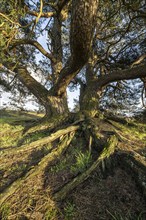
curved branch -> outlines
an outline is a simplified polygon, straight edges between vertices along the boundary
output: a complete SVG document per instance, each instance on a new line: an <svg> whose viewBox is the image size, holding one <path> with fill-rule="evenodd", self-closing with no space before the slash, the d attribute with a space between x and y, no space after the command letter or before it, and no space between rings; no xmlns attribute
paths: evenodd
<svg viewBox="0 0 146 220"><path fill-rule="evenodd" d="M39 18L48 18L57 16L57 12L56 11L54 12L41 12L41 14L38 12L34 11L30 11L28 7L26 6L27 13L30 15L37 17L39 16ZM61 0L63 1L60 0L57 5L58 12L62 12L61 11L64 7L64 6L68 4L70 0Z"/></svg>
<svg viewBox="0 0 146 220"><path fill-rule="evenodd" d="M89 58L91 50L92 50L93 34L95 26L96 23L95 23L99 0L87 1L77 0L73 0L72 3L72 12L71 21L70 38L71 56L66 63L65 67L61 70L57 83L51 91L51 95L62 96L65 92L67 87L70 82L79 72L82 68L87 62Z"/></svg>
<svg viewBox="0 0 146 220"><path fill-rule="evenodd" d="M99 78L95 84L95 89L97 89L97 90L110 83L113 82L121 80L127 80L139 78L146 77L146 63L143 64L132 68L131 68L123 70L118 70L114 71L111 73L103 76Z"/></svg>
<svg viewBox="0 0 146 220"><path fill-rule="evenodd" d="M48 95L48 90L36 80L30 75L25 67L19 67L16 71L18 79L28 88L31 93L37 97L40 102L40 103L45 105L46 104L46 100Z"/></svg>
<svg viewBox="0 0 146 220"><path fill-rule="evenodd" d="M29 39L22 39L18 40L14 40L11 44L11 49L17 46L24 44L25 45L26 43L26 45L28 44L32 46L35 46L42 54L48 58L53 62L54 62L56 61L54 57L53 58L52 54L48 53L42 46L42 45L37 42L37 41Z"/></svg>
<svg viewBox="0 0 146 220"><path fill-rule="evenodd" d="M7 91L11 91L11 87L9 83L7 83L7 82L4 78L3 80L0 76L0 86L3 86Z"/></svg>
<svg viewBox="0 0 146 220"><path fill-rule="evenodd" d="M45 12L43 13L42 11L40 18L48 18L53 17L57 14L54 12ZM39 12L33 11L29 11L27 8L27 13L30 15L37 17L39 16Z"/></svg>

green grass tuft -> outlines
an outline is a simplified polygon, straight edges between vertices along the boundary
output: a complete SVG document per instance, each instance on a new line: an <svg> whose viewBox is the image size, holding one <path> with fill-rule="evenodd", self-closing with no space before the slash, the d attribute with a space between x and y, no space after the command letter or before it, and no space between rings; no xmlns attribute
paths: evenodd
<svg viewBox="0 0 146 220"><path fill-rule="evenodd" d="M76 158L76 162L75 164L71 166L71 171L74 173L78 172L82 172L86 170L88 168L92 161L92 157L90 152L88 151L84 152L84 153L81 151L77 151L75 156Z"/></svg>

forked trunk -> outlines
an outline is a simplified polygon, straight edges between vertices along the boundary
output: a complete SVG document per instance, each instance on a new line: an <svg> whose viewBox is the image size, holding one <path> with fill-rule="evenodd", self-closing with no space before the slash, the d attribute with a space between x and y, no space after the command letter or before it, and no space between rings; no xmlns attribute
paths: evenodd
<svg viewBox="0 0 146 220"><path fill-rule="evenodd" d="M63 97L49 96L48 95L48 99L45 106L44 105L46 112L46 113L45 117L49 118L51 117L63 115L68 113L69 111L68 109L67 98L65 94Z"/></svg>
<svg viewBox="0 0 146 220"><path fill-rule="evenodd" d="M20 68L16 71L18 71L18 75L19 79L29 90L38 100L41 105L44 106L46 114L45 116L48 118L51 117L62 114L66 114L68 112L67 97L66 93L61 97L54 96L53 93L50 95L49 91L37 81L30 75L26 68Z"/></svg>
<svg viewBox="0 0 146 220"><path fill-rule="evenodd" d="M91 87L86 87L86 88L80 100L80 110L86 115L91 117L95 117L95 115L99 115L99 101L101 93L100 91L98 92Z"/></svg>

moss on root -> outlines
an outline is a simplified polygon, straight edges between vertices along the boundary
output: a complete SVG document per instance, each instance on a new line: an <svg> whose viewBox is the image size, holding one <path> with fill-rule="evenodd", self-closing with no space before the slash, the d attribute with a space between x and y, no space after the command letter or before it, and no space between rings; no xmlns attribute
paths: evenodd
<svg viewBox="0 0 146 220"><path fill-rule="evenodd" d="M113 182L115 192L116 192L115 184L117 180L121 189L120 193L122 200L125 195L126 183L129 191L131 186L126 181L124 191L122 190L124 178L118 181L116 176L118 171L120 173L118 178L123 175L127 176L132 174L131 184L138 184L134 187L136 204L132 196L128 194L127 208L129 201L131 207L138 203L140 204L140 209L137 208L137 217L144 210L145 180L145 173L146 169L145 158L145 125L140 124L136 121L128 123L114 119L98 118L93 118L87 117L82 114L75 114L66 120L65 124L59 122L59 127L54 126L52 132L46 122L31 128L26 134L22 136L22 130L16 125L11 125L10 130L14 128L19 130L19 141L31 138L30 142L13 148L4 147L1 152L1 157L0 164L2 168L0 172L0 178L8 180L15 174L16 178L9 182L3 190L0 199L1 208L0 211L0 217L3 219L50 219L55 220L59 219L84 219L88 213L84 210L88 210L92 220L92 213L96 213L94 219L99 219L100 215L104 219L111 219L111 216L118 216L117 213L121 214L124 210L122 207L122 202L117 198L115 193L115 198L114 211L110 205L113 201L107 186L112 187L111 182ZM87 194L97 204L97 200L94 191L95 187L104 194L98 198L103 207L103 210L98 202L97 206L103 211L99 214L94 209L94 204L88 208L88 198L86 198L86 208L81 205ZM132 207L129 215L136 217L136 213ZM47 135L42 136L44 127ZM8 131L8 136L14 135ZM109 193L109 201L107 201L107 194ZM39 132L39 125L42 129ZM120 206L123 211L120 213ZM80 191L86 195L81 195ZM77 206L81 207L79 211ZM5 174L9 174L7 178ZM139 199L141 195L141 202ZM137 136L141 133L140 137ZM84 193L84 187L86 188ZM105 212L105 209L109 210Z"/></svg>

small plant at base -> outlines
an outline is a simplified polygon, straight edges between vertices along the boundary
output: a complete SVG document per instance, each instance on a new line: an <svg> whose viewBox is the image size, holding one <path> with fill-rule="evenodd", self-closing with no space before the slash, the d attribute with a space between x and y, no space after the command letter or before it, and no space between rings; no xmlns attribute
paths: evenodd
<svg viewBox="0 0 146 220"><path fill-rule="evenodd" d="M67 202L65 208L64 206L64 210L65 220L69 220L72 219L73 215L74 217L75 208L75 204L73 204L69 202Z"/></svg>
<svg viewBox="0 0 146 220"><path fill-rule="evenodd" d="M66 168L67 164L66 159L63 160L59 162L59 163L54 166L51 167L51 172L57 173L58 172Z"/></svg>
<svg viewBox="0 0 146 220"><path fill-rule="evenodd" d="M75 164L71 166L71 171L74 172L78 172L76 171L83 172L88 166L89 168L90 163L92 162L92 158L91 153L87 151L87 152L84 153L80 151L78 153L77 151L76 158L76 162Z"/></svg>
<svg viewBox="0 0 146 220"><path fill-rule="evenodd" d="M57 210L55 209L51 209L47 211L45 215L45 220L55 220L57 215Z"/></svg>

